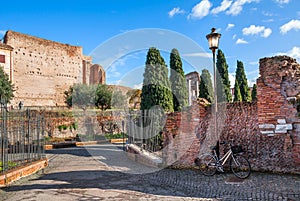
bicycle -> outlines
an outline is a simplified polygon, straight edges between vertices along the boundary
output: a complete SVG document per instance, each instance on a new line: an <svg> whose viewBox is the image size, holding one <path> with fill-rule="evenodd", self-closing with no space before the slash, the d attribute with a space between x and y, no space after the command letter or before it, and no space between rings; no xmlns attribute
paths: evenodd
<svg viewBox="0 0 300 201"><path fill-rule="evenodd" d="M217 169L220 172L224 172L224 168L223 167L227 160L230 158L230 169L236 177L240 178L241 179L245 179L250 176L251 171L251 167L249 162L245 157L239 154L243 152L243 150L241 146L233 146L229 143L227 142L223 142L219 144L228 144L230 145L230 149L226 152L222 158L218 157L217 151L218 146L216 146L210 147L212 151L212 153L205 153L201 155L195 160L199 160L195 163L199 166L200 171L205 175L208 176L212 176L217 173Z"/></svg>

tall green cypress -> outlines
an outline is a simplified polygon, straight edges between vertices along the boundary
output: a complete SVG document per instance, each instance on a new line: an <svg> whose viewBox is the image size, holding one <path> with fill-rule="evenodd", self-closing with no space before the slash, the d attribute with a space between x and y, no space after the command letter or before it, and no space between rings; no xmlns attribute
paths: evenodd
<svg viewBox="0 0 300 201"><path fill-rule="evenodd" d="M159 50L153 47L148 50L145 70L141 98L141 110L145 110L149 109L154 106L157 105L161 106L165 111L173 111L173 98L168 77L168 70L164 60L161 56Z"/></svg>
<svg viewBox="0 0 300 201"><path fill-rule="evenodd" d="M240 92L242 97L242 101L251 101L251 96L250 91L247 80L245 72L243 63L241 61L237 61L236 78L237 81L238 79L239 89L240 87Z"/></svg>
<svg viewBox="0 0 300 201"><path fill-rule="evenodd" d="M174 48L171 52L170 57L170 68L171 70L170 75L170 79L171 87L173 95L173 101L174 111L181 111L184 107L188 106L188 90L184 73L182 66L182 63L178 50Z"/></svg>
<svg viewBox="0 0 300 201"><path fill-rule="evenodd" d="M211 103L212 103L214 99L213 94L213 89L211 75L207 69L203 69L202 72L199 87L199 96L200 98L204 98L210 102Z"/></svg>
<svg viewBox="0 0 300 201"><path fill-rule="evenodd" d="M257 99L257 85L255 84L254 83L251 94L252 101L256 101Z"/></svg>
<svg viewBox="0 0 300 201"><path fill-rule="evenodd" d="M241 102L242 100L242 96L240 90L240 86L238 81L236 78L234 88L234 102Z"/></svg>
<svg viewBox="0 0 300 201"><path fill-rule="evenodd" d="M230 86L230 82L228 72L228 64L227 64L225 56L222 50L218 49L217 54L216 69L217 67L217 90L218 102L231 102L232 100L232 98Z"/></svg>

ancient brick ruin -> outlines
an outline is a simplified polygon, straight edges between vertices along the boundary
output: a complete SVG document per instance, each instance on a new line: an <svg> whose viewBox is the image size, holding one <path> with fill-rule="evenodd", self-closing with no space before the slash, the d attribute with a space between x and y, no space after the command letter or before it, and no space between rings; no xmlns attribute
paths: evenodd
<svg viewBox="0 0 300 201"><path fill-rule="evenodd" d="M194 159L203 151L207 151L208 147L213 145L217 138L221 141L233 141L234 144L241 144L246 151L245 153L249 160L254 170L300 173L300 121L297 109L297 97L299 97L300 87L300 65L292 58L285 56L277 56L270 58L265 58L260 60L260 76L257 81L258 91L258 98L257 103L230 103L226 105L219 105L223 114L218 114L218 134L216 137L211 128L212 120L211 107L201 102L196 102L187 112L169 114L167 122L164 132L164 159L168 165L188 167L194 166ZM221 153L224 153L224 147L221 147Z"/></svg>
<svg viewBox="0 0 300 201"><path fill-rule="evenodd" d="M9 68L10 76L12 81L15 86L15 97L11 105L16 106L21 100L24 104L24 106L61 106L65 105L64 100L64 91L68 90L74 83L94 84L105 83L105 73L102 67L98 65L94 68L93 66L91 57L83 55L82 51L82 47L68 45L16 32L8 30L4 37L4 43L2 44L12 48L11 53L11 61Z"/></svg>

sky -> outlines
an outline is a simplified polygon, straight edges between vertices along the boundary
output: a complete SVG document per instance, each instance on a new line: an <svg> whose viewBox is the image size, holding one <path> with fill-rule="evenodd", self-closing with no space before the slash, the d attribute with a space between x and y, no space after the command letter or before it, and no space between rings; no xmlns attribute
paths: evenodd
<svg viewBox="0 0 300 201"><path fill-rule="evenodd" d="M214 26L221 35L219 47L225 55L229 68L230 80L233 87L237 60L243 62L250 87L259 75L259 59L279 55L288 55L300 61L300 0L294 0L163 0L92 0L78 1L62 0L26 1L16 0L1 2L0 13L0 38L4 35L7 30L11 30L59 42L83 47L83 54L92 56L93 62L102 65L107 74L107 84L117 84L135 87L141 87L147 50L151 47L157 47L169 66L169 54L173 48L177 48L183 60L184 72L201 71L204 67L212 71L212 54L208 47L206 36Z"/></svg>

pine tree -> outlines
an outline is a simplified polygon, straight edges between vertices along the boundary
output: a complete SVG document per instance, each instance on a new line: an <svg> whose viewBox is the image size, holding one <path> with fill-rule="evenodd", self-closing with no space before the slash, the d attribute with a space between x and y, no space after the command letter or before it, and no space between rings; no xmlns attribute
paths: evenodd
<svg viewBox="0 0 300 201"><path fill-rule="evenodd" d="M242 101L251 101L251 97L250 90L248 86L248 84L246 76L244 69L243 63L241 61L237 61L236 78L237 81L238 79L239 89L240 87L240 92L242 97Z"/></svg>
<svg viewBox="0 0 300 201"><path fill-rule="evenodd" d="M168 76L168 70L164 60L161 56L159 50L153 47L148 50L145 70L142 90L141 99L141 110L145 110L149 109L154 106L157 105L161 106L165 111L173 111L173 97Z"/></svg>
<svg viewBox="0 0 300 201"><path fill-rule="evenodd" d="M182 66L182 62L179 53L177 49L172 49L170 56L170 68L171 70L170 75L170 79L171 87L173 95L173 101L174 111L181 111L184 107L188 106L188 91L183 69Z"/></svg>
<svg viewBox="0 0 300 201"><path fill-rule="evenodd" d="M237 79L235 80L234 91L234 102L241 102L242 100L242 96L241 95L239 83Z"/></svg>
<svg viewBox="0 0 300 201"><path fill-rule="evenodd" d="M257 85L255 84L254 83L251 94L252 101L256 101L257 99Z"/></svg>
<svg viewBox="0 0 300 201"><path fill-rule="evenodd" d="M230 82L228 72L228 64L227 64L225 56L222 50L218 49L217 56L216 66L217 70L217 90L218 102L231 102L232 100L232 98L230 86Z"/></svg>
<svg viewBox="0 0 300 201"><path fill-rule="evenodd" d="M200 98L204 98L210 102L211 103L212 103L214 99L213 96L213 90L211 76L208 70L207 69L203 69L202 71L201 78L199 86L199 96Z"/></svg>

